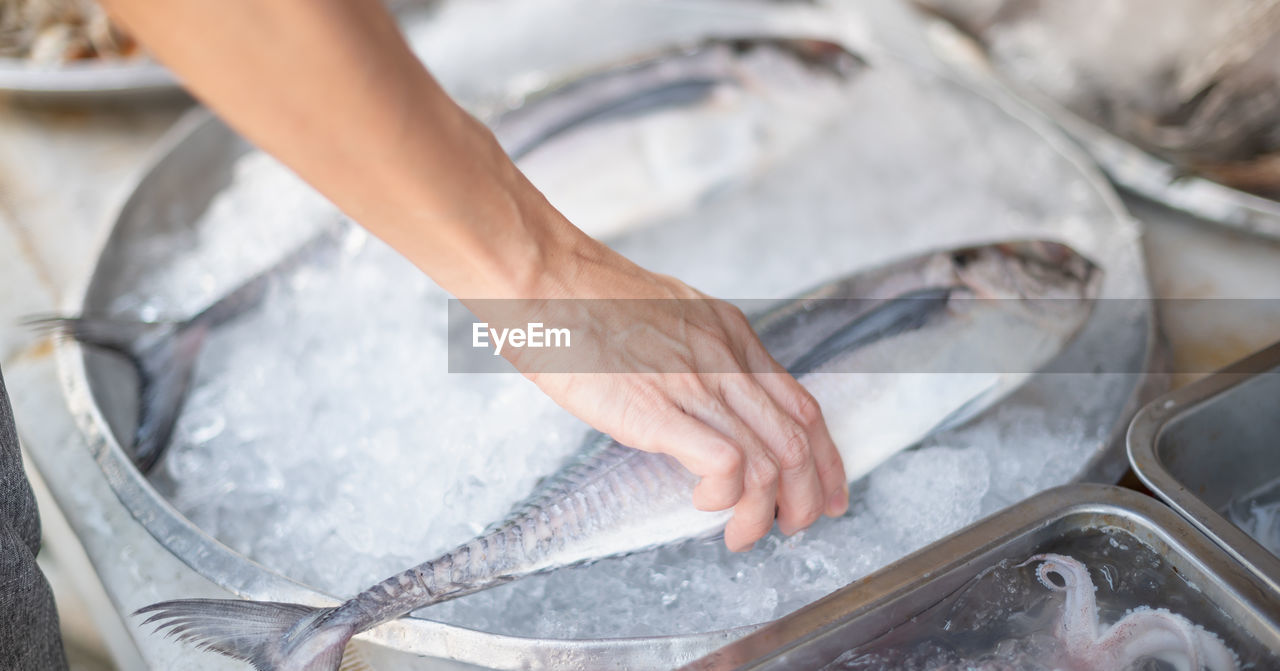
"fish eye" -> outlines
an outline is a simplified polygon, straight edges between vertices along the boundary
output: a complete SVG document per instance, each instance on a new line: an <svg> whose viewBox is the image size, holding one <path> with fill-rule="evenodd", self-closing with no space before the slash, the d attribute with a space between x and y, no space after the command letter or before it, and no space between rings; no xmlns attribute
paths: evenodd
<svg viewBox="0 0 1280 671"><path fill-rule="evenodd" d="M963 269L978 259L978 254L975 250L969 249L954 252L951 257L954 264L959 268Z"/></svg>

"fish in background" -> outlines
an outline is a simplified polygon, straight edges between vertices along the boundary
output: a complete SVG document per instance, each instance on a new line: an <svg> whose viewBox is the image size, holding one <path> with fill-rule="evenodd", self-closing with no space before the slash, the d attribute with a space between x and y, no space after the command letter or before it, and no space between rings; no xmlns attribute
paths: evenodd
<svg viewBox="0 0 1280 671"><path fill-rule="evenodd" d="M1063 350L1088 319L1101 281L1101 270L1069 248L1052 242L1019 242L958 249L922 255L842 278L786 302L754 319L752 324L771 353L808 388L822 406L851 482L934 431L966 421L1008 394ZM697 479L669 456L635 450L595 432L561 470L540 482L531 496L476 538L443 555L388 578L335 608L321 608L286 603L199 599L160 602L137 611L159 630L194 645L249 662L259 670L326 671L340 668L346 644L356 634L419 609L537 573L720 535L733 511L699 512L691 502Z"/></svg>
<svg viewBox="0 0 1280 671"><path fill-rule="evenodd" d="M1073 537L1072 554L1037 553L1016 564L1010 557L984 570L957 589L885 634L841 654L820 671L866 671L888 669L927 669L931 671L1019 670L1126 671L1141 669L1165 669L1181 671L1235 671L1241 668L1275 668L1256 656L1259 651L1244 649L1250 657L1246 662L1217 633L1187 616L1196 612L1192 603L1174 596L1182 590L1205 597L1171 566L1163 565L1158 551L1124 532L1113 529ZM1149 573L1152 562L1164 569L1159 575ZM1205 619L1213 627L1222 627L1222 620ZM1154 604L1175 605L1181 613ZM1204 600L1201 607L1218 608Z"/></svg>
<svg viewBox="0 0 1280 671"><path fill-rule="evenodd" d="M995 65L1021 85L1044 93L1083 117L1168 160L1188 174L1200 175L1225 185L1272 198L1280 198L1280 96L1280 4L1272 0L1131 0L1121 3L1077 2L1046 2L1042 0L913 0L917 5L948 20L980 42Z"/></svg>
<svg viewBox="0 0 1280 671"><path fill-rule="evenodd" d="M509 154L568 216L593 237L607 238L689 206L717 187L746 178L821 130L820 118L834 114L832 104L860 62L842 47L820 40L760 39L715 39L602 70L549 89L496 116L490 125ZM194 316L177 320L143 321L114 316L86 315L32 320L35 327L125 356L137 370L141 395L130 454L141 472L149 472L159 461L169 443L191 385L198 356L208 332L257 305L267 286L302 264L310 264L337 248L343 235L328 227Z"/></svg>
<svg viewBox="0 0 1280 671"><path fill-rule="evenodd" d="M518 107L498 115L492 126L499 141L528 177L566 217L594 237L610 236L689 208L708 193L756 174L797 147L821 136L825 127L840 116L841 104L864 63L844 48L826 40L763 38L711 39L598 70L528 96Z"/></svg>
<svg viewBox="0 0 1280 671"><path fill-rule="evenodd" d="M80 61L105 61L142 59L142 50L135 40L111 20L106 11L92 0L0 0L0 58L28 62L34 65L49 67Z"/></svg>

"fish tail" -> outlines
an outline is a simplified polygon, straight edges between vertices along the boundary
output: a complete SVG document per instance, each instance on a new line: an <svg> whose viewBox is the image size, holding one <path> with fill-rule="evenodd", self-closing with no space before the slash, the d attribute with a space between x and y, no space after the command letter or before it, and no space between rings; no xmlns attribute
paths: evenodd
<svg viewBox="0 0 1280 671"><path fill-rule="evenodd" d="M38 332L117 352L130 360L138 371L141 397L132 457L139 470L146 474L158 461L169 442L192 380L197 356L209 331L241 316L260 304L272 282L279 276L340 249L337 225L321 229L298 247L267 268L251 276L226 295L185 321L146 321L88 316L72 317L39 317L27 320L26 324Z"/></svg>
<svg viewBox="0 0 1280 671"><path fill-rule="evenodd" d="M190 599L156 603L136 611L134 615L149 615L142 625L156 624L155 631L189 644L249 663L259 671L338 671L343 661L344 649L356 631L353 624L332 621L335 608L318 608L289 603L210 599Z"/></svg>
<svg viewBox="0 0 1280 671"><path fill-rule="evenodd" d="M40 335L70 339L119 352L128 356L133 356L134 343L145 340L160 331L172 330L175 325L169 322L147 322L135 320L87 317L38 316L27 319L22 323Z"/></svg>
<svg viewBox="0 0 1280 671"><path fill-rule="evenodd" d="M145 474L157 463L170 439L193 376L196 359L210 327L205 319L196 319L185 322L149 322L121 319L82 316L30 319L27 324L38 331L120 353L131 362L139 373L140 399L133 449L133 461Z"/></svg>

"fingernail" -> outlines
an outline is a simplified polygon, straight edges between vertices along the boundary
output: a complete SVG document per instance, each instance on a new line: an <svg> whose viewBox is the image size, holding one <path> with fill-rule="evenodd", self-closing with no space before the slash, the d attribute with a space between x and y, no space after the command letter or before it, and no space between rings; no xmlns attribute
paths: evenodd
<svg viewBox="0 0 1280 671"><path fill-rule="evenodd" d="M848 510L849 500L849 490L846 484L842 489L832 493L827 503L827 514L831 517L837 517L843 515Z"/></svg>
<svg viewBox="0 0 1280 671"><path fill-rule="evenodd" d="M779 532L786 536L790 537L800 530L798 529L794 528L789 525L784 524L779 521L778 526Z"/></svg>

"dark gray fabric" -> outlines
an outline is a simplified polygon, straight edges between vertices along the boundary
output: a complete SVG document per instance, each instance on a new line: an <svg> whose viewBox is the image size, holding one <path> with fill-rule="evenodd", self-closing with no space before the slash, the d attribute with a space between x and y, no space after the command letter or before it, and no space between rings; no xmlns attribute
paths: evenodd
<svg viewBox="0 0 1280 671"><path fill-rule="evenodd" d="M0 671L58 671L68 668L60 637L58 619L51 591L35 560L40 541L39 517L31 488L24 475L14 422L2 374L0 374Z"/></svg>

